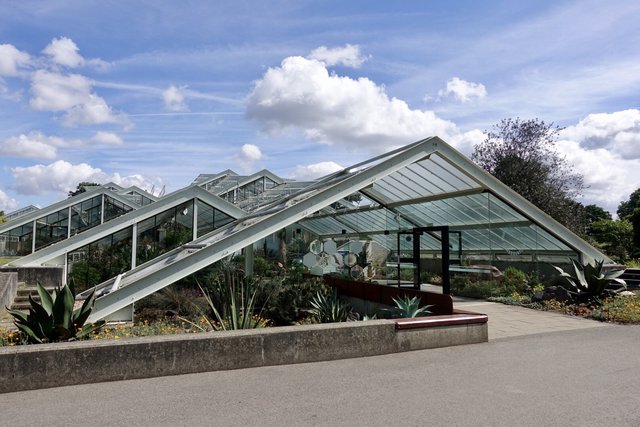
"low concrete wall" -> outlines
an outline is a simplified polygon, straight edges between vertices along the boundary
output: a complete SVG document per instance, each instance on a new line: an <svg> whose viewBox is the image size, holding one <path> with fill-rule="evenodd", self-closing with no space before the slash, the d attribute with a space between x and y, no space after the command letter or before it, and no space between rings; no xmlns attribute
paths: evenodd
<svg viewBox="0 0 640 427"><path fill-rule="evenodd" d="M18 282L23 282L28 285L34 286L38 283L46 287L62 286L63 281L64 267L7 267L1 269L0 272L18 272Z"/></svg>
<svg viewBox="0 0 640 427"><path fill-rule="evenodd" d="M0 393L68 385L213 371L330 360L378 355L404 351L483 342L488 341L487 318L483 316L468 324L439 326L435 323L423 328L417 327L399 329L396 320L379 320L316 325L307 325L249 330L111 340L102 340L0 348Z"/></svg>
<svg viewBox="0 0 640 427"><path fill-rule="evenodd" d="M10 307L13 302L17 292L18 275L15 272L11 273L6 273L0 272L0 313L6 312L5 307Z"/></svg>

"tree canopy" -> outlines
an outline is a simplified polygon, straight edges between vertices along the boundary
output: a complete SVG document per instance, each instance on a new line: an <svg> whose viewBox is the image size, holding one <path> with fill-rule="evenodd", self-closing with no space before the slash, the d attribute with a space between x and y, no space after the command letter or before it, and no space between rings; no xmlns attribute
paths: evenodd
<svg viewBox="0 0 640 427"><path fill-rule="evenodd" d="M633 213L636 208L640 208L640 187L630 195L628 200L620 203L617 210L617 214L620 219L629 218Z"/></svg>
<svg viewBox="0 0 640 427"><path fill-rule="evenodd" d="M555 148L559 132L563 129L538 119L525 120L506 118L493 126L492 130L486 131L487 137L482 143L476 145L472 158L477 164L558 221L579 234L584 234L584 218L581 205L574 200L580 196L584 187L583 176L575 172L571 164Z"/></svg>

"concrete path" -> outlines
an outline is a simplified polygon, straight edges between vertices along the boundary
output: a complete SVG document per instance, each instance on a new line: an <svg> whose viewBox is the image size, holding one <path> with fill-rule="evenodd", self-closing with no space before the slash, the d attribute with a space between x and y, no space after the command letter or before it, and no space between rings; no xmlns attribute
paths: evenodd
<svg viewBox="0 0 640 427"><path fill-rule="evenodd" d="M562 331L570 331L594 328L607 328L612 326L611 324L583 318L570 316L552 312L547 312L516 306L512 306L479 300L454 298L454 308L482 313L489 315L489 339L493 340L510 337L544 333Z"/></svg>

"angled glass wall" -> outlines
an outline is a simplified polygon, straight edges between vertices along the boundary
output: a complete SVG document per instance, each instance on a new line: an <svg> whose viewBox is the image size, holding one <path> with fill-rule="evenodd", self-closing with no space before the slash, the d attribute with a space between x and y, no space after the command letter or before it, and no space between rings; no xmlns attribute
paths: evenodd
<svg viewBox="0 0 640 427"><path fill-rule="evenodd" d="M22 256L30 254L32 250L33 227L31 222L14 228L0 234L0 256Z"/></svg>
<svg viewBox="0 0 640 427"><path fill-rule="evenodd" d="M107 222L115 218L125 214L133 210L133 208L109 196L105 196L104 207L104 221Z"/></svg>
<svg viewBox="0 0 640 427"><path fill-rule="evenodd" d="M102 195L97 196L74 205L71 208L71 236L81 232L98 225L101 223L102 205Z"/></svg>
<svg viewBox="0 0 640 427"><path fill-rule="evenodd" d="M67 238L68 234L68 208L63 209L36 220L35 246L35 250L37 250Z"/></svg>
<svg viewBox="0 0 640 427"><path fill-rule="evenodd" d="M193 216L193 199L176 207L170 209L138 223L137 230L136 264L139 265L152 259L193 239L193 229L194 225Z"/></svg>
<svg viewBox="0 0 640 427"><path fill-rule="evenodd" d="M233 221L235 219L216 209L203 201L198 201L197 236L202 236L216 229Z"/></svg>
<svg viewBox="0 0 640 427"><path fill-rule="evenodd" d="M83 291L131 269L132 249L132 226L117 232L67 254L69 278L74 280L77 291Z"/></svg>

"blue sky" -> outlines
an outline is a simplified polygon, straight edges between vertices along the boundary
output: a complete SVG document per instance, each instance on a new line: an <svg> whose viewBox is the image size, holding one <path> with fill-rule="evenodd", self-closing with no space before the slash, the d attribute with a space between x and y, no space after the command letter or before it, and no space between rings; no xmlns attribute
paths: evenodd
<svg viewBox="0 0 640 427"><path fill-rule="evenodd" d="M636 1L473 2L263 1L23 1L0 1L0 208L9 211L32 203L43 206L61 198L80 181L114 182L170 192L189 184L200 173L213 173L229 168L245 174L265 167L282 176L301 179L318 176L398 146L436 134L467 154L484 138L483 132L504 117L538 118L565 127L558 148L585 178L588 185L582 203L596 203L612 211L640 185L640 4Z"/></svg>

